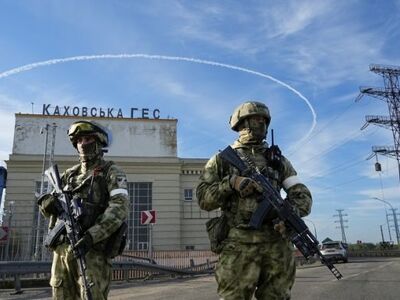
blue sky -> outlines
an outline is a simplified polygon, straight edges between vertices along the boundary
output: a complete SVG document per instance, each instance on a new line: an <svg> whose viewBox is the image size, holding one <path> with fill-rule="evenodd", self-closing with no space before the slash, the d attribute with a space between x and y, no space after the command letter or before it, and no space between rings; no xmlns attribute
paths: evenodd
<svg viewBox="0 0 400 300"><path fill-rule="evenodd" d="M379 225L386 223L384 204L370 197L379 197L400 208L398 168L393 159L378 157L383 166L380 174L374 171L374 159L367 161L372 145L393 145L391 131L371 125L361 132L366 115L388 115L388 109L384 102L367 97L355 103L360 86L383 86L383 78L369 71L370 63L400 65L400 1L161 1L8 1L0 0L0 13L0 160L7 160L12 148L14 112L41 114L43 104L97 107L113 107L128 110L132 107L160 109L162 118L173 117L178 119L178 157L208 157L232 142L237 135L228 126L229 116L237 105L246 100L253 99L265 102L270 107L276 142L295 167L304 183L312 190L314 200L313 211L307 218L317 226L318 239L342 237L335 222L336 209L344 209L348 220L346 234L349 242L358 240L378 242L381 238ZM313 115L307 103L291 90L264 77L240 70L181 60L134 58L110 58L74 61L44 66L2 77L6 71L34 63L79 56L116 55L121 54L192 58L234 66L271 76L289 85L307 99L316 113L316 125L308 140L303 140L313 123ZM388 240L387 228L383 233Z"/></svg>

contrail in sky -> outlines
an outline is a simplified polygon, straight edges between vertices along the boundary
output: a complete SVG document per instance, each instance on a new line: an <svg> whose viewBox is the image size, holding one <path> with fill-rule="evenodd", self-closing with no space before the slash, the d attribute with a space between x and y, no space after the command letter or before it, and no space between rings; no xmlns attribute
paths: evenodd
<svg viewBox="0 0 400 300"><path fill-rule="evenodd" d="M19 73L28 71L40 67L69 62L76 61L96 60L103 59L120 59L141 58L159 60L184 61L194 63L210 65L244 72L268 79L290 90L302 99L306 103L310 110L313 118L311 127L304 137L299 140L298 144L309 138L317 123L315 110L307 98L294 88L287 84L267 74L241 67L217 62L186 57L140 54L105 54L103 55L97 55L77 56L57 59L53 59L34 63L11 69L0 73L0 79L8 77Z"/></svg>

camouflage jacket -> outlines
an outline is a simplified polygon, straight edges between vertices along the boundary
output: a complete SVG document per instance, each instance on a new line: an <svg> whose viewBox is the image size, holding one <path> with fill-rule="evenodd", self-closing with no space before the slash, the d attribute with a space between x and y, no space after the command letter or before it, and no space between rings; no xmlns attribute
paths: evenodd
<svg viewBox="0 0 400 300"><path fill-rule="evenodd" d="M252 214L257 207L257 201L255 195L251 195L245 198L241 198L237 192L231 188L230 181L231 176L235 174L238 175L238 170L231 166L216 154L207 163L196 190L197 197L200 208L208 211L219 209L223 210L227 217L230 230L229 237L235 239L247 242L261 242L276 238L280 238L279 234L273 230L271 221L275 216L271 215L269 219L265 221L261 230L248 230L248 223ZM312 202L311 194L307 187L299 181L295 170L287 158L282 155L280 167L273 169L266 158L265 153L269 146L265 144L250 146L242 144L237 140L232 146L239 154L243 153L253 161L265 176L269 178L273 186L279 191L283 188L287 195L286 200L292 204L300 216L305 216L310 213Z"/></svg>
<svg viewBox="0 0 400 300"><path fill-rule="evenodd" d="M74 196L79 196L82 200L82 204L84 216L80 222L83 230L89 232L93 239L94 244L100 243L105 240L113 234L127 217L128 213L128 196L126 175L121 169L112 162L107 162L102 159L97 163L85 172L82 172L82 168L80 164L74 166L66 170L63 174L61 179L65 190L70 192ZM42 214L50 219L49 225L50 229L55 225L57 219L52 205L46 205L50 203L51 194L40 200L39 205Z"/></svg>

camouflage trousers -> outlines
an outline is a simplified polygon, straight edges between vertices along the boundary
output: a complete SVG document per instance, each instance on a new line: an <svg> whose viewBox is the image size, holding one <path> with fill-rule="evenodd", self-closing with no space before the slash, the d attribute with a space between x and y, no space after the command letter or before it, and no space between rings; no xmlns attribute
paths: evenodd
<svg viewBox="0 0 400 300"><path fill-rule="evenodd" d="M225 245L219 259L216 269L216 278L218 285L218 293L222 300L251 300L254 293L257 300L290 299L290 294L295 278L296 267L293 252L293 246L286 240L280 239L269 243L264 243L248 244L230 241Z"/></svg>
<svg viewBox="0 0 400 300"><path fill-rule="evenodd" d="M67 244L65 243L58 246L54 252L51 274L50 284L52 287L53 299L58 300L65 300L86 299L84 291L82 287L82 280L79 274L79 270L77 262L73 254L70 250L72 248ZM109 291L109 286L111 279L111 261L101 253L93 250L91 250L85 255L87 267L86 271L87 277L94 284L91 288L93 299L100 300L106 299Z"/></svg>

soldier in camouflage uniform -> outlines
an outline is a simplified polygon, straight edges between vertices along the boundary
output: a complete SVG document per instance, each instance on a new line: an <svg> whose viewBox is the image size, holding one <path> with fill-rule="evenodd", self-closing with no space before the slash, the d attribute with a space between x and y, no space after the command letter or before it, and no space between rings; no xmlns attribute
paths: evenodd
<svg viewBox="0 0 400 300"><path fill-rule="evenodd" d="M197 196L200 207L205 210L209 211L220 208L226 220L227 227L225 239L222 243L222 249L216 269L216 278L218 285L218 293L223 300L250 300L255 292L256 299L290 299L290 292L295 279L295 263L293 253L293 246L285 235L285 228L283 223L273 225L272 220L276 218L273 214L268 216L260 230L250 229L248 225L251 216L257 207L257 199L260 195L261 187L254 181L247 177L242 177L237 170L224 161L217 154L208 161L200 178L200 182L197 188ZM306 186L299 181L295 170L289 161L284 156L280 156L280 162L272 159L271 148L264 142L271 117L268 109L263 103L250 101L243 103L234 112L230 120L231 128L239 133L239 137L231 147L237 151L240 156L246 156L251 159L278 190L284 189L287 195L286 200L292 204L296 212L302 217L310 213L312 201L310 192Z"/></svg>
<svg viewBox="0 0 400 300"><path fill-rule="evenodd" d="M80 163L65 171L61 178L64 190L70 192L71 196L79 196L83 210L83 218L79 219L79 224L83 230L84 234L77 243L75 248L85 255L87 266L86 274L89 281L94 283L91 290L94 300L107 299L111 277L111 257L116 254L108 253L114 246L109 243L121 243L114 239L116 232L120 231L128 213L128 197L126 176L123 171L112 162L103 160L103 147L108 147L108 135L101 127L92 122L84 121L79 121L72 124L68 131L68 135L73 145L77 150L79 154ZM65 235L61 235L55 246L50 283L53 290L53 299L85 299L84 293L75 254ZM59 220L57 219L60 209L56 195L46 194L37 201L43 215L49 219L49 229L53 228Z"/></svg>

